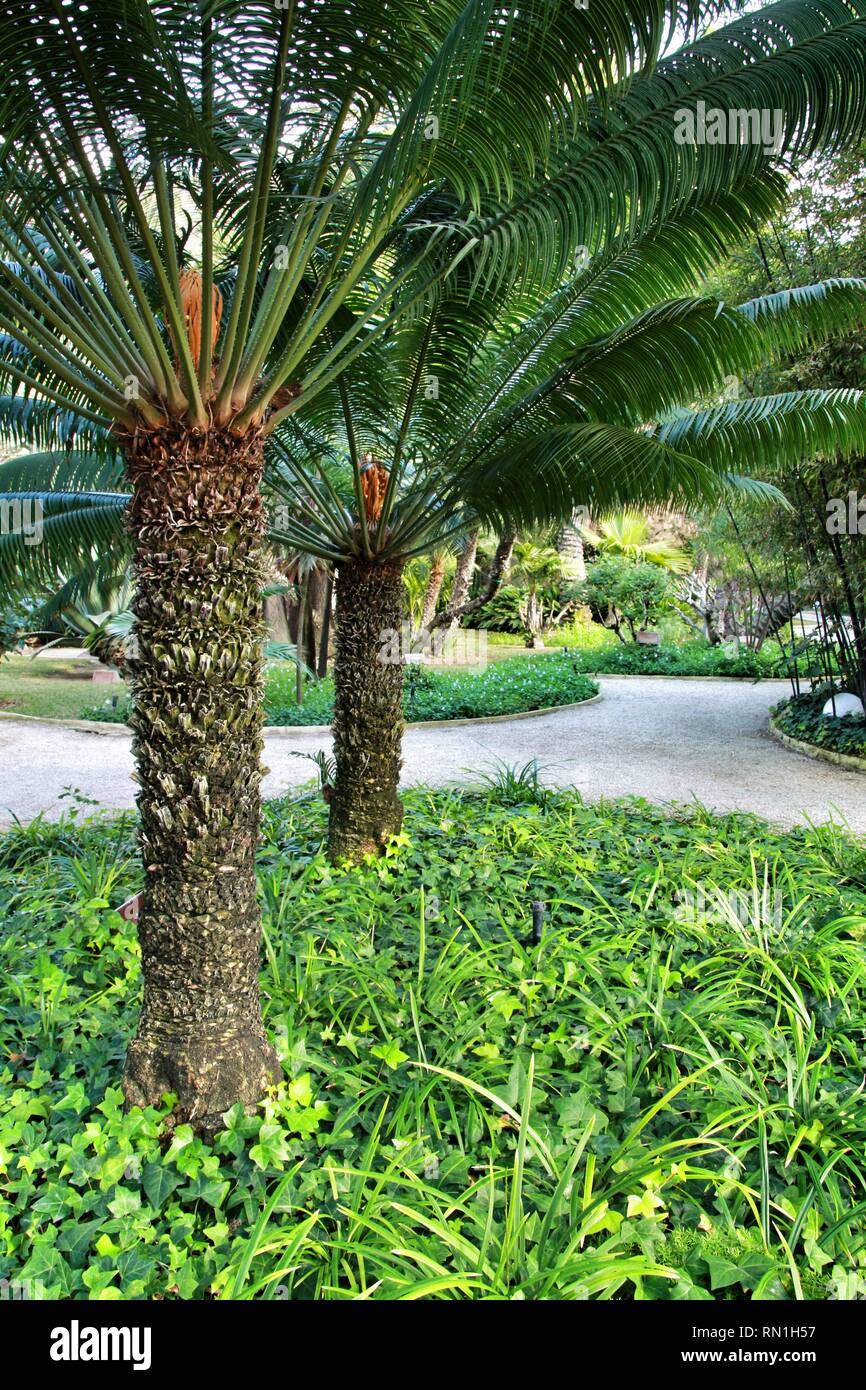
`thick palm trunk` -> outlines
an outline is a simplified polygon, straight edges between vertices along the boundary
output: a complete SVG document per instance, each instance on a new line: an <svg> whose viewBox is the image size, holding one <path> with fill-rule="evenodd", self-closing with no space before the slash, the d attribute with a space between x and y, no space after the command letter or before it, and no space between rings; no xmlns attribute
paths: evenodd
<svg viewBox="0 0 866 1390"><path fill-rule="evenodd" d="M336 582L336 650L334 666L335 696L333 730L336 771L330 806L329 851L334 860L344 856L356 861L364 853L380 853L388 837L400 830L403 813L398 791L403 723L402 699L403 673L401 654L402 592L400 564L379 565L355 562L339 566Z"/></svg>
<svg viewBox="0 0 866 1390"><path fill-rule="evenodd" d="M239 439L221 431L192 434L177 426L123 440L133 492L129 523L136 553L136 649L133 720L145 886L139 925L145 996L138 1031L128 1051L123 1087L129 1105L155 1103L166 1090L177 1094L180 1114L202 1131L217 1127L222 1112L238 1101L253 1107L280 1069L263 1027L258 986L261 924L256 898L254 860L260 821L262 656L263 508L260 493L262 446L258 435Z"/></svg>

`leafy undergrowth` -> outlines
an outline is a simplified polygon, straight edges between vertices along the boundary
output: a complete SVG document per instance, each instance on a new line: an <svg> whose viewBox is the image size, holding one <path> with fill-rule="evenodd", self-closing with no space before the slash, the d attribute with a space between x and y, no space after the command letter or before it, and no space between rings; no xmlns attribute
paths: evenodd
<svg viewBox="0 0 866 1390"><path fill-rule="evenodd" d="M787 668L777 648L768 647L758 652L751 651L742 645L738 651L731 646L711 646L705 642L689 642L680 644L663 643L656 647L646 647L636 643L619 644L596 651L591 648L569 653L582 669L594 673L687 676L728 676L747 678L787 677Z"/></svg>
<svg viewBox="0 0 866 1390"><path fill-rule="evenodd" d="M406 828L383 860L348 872L328 866L319 849L325 810L310 801L269 804L259 869L267 939L262 977L268 1022L287 1076L254 1117L231 1111L213 1145L201 1142L164 1107L122 1114L118 1077L140 987L135 936L112 909L138 886L132 818L21 827L0 839L2 1018L0 1025L0 1275L48 1298L438 1298L849 1299L866 1297L866 1108L863 1103L866 893L863 846L833 827L777 834L753 817L713 817L697 808L666 818L641 802L596 808L505 774L496 788L407 796ZM542 940L533 942L532 902L546 904Z"/></svg>
<svg viewBox="0 0 866 1390"><path fill-rule="evenodd" d="M866 719L861 715L850 715L839 718L823 716L822 710L830 695L830 686L824 685L817 689L783 701L773 711L774 721L779 730L791 737L832 751L866 759Z"/></svg>

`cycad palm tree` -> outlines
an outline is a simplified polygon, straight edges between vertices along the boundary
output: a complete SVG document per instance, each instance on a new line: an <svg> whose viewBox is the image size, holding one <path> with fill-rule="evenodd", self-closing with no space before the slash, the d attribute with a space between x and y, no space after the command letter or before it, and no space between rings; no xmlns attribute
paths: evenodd
<svg viewBox="0 0 866 1390"><path fill-rule="evenodd" d="M344 408L349 491L307 455L306 430L291 431L277 466L295 511L282 532L287 542L340 565L342 625L337 670L353 671L377 650L379 627L398 621L401 564L472 515L544 512L562 501L562 429L572 452L608 461L614 500L637 467L653 476L635 490L655 497L675 455L668 443L566 416L531 441L501 412L509 453L462 420L459 442L467 462L435 468L407 449L423 364L448 351L430 340L439 284L461 271L462 316L483 314L488 297L559 280L581 244L596 251L704 202L734 176L766 169L761 148L678 146L672 130L678 106L739 98L744 67L768 104L791 112L783 147L789 155L862 132L866 29L857 0L787 0L684 49L648 77L667 34L714 11L689 1L647 11L626 0L584 12L567 0L412 4L405 0L321 0L317 5L128 3L9 0L0 15L3 63L0 248L0 382L24 433L50 444L71 420L86 451L109 430L133 491L127 514L137 585L136 743L146 887L141 929L146 1000L124 1077L128 1100L142 1103L174 1089L182 1113L206 1128L235 1099L251 1104L277 1071L257 1002L259 923L252 868L259 813L261 690L259 595L262 579L264 439L304 414L317 432L316 407L337 393ZM334 723L348 792L381 788L384 826L395 809L399 740L391 719L400 681L395 671L382 701L346 680ZM362 471L354 423L364 359L411 313L420 325L401 423L383 415L390 467ZM78 521L107 535L122 503L105 496L80 507ZM519 472L529 449L548 480L536 507ZM370 713L386 777L356 775L369 753ZM360 824L335 843L378 842ZM685 464L685 492L697 491L703 470ZM667 309L669 337L690 310ZM596 333L611 333L596 303Z"/></svg>
<svg viewBox="0 0 866 1390"><path fill-rule="evenodd" d="M369 355L367 366L383 390L392 382L391 435L379 401L371 415L367 378L344 395L342 423L349 422L342 472L331 470L304 512L300 488L308 488L308 460L299 463L290 440L274 441L284 456L286 479L276 483L295 495L301 522L287 525L284 540L321 549L337 566L337 647L334 733L337 774L331 805L330 847L334 857L377 851L402 822L398 788L401 732L401 672L392 635L402 625L400 571L413 556L438 549L482 524L504 533L562 519L579 500L597 516L625 505L717 497L723 489L750 486L736 474L738 456L795 460L805 452L859 448L866 440L866 399L851 391L795 393L713 411L684 412L676 428L686 447L671 447L672 423L652 430L644 422L722 384L727 375L752 369L797 341L810 342L834 326L841 332L866 318L866 286L855 281L811 287L796 303L767 300L735 308L704 299L678 298L629 316L603 334L595 332L597 310L613 321L617 304L633 305L629 256L612 256L591 282L566 287L513 332L513 302L482 335L469 333L462 347L453 322L446 333L455 361L449 395L438 410L418 398L419 336L428 330L415 324ZM352 508L352 450L376 442L379 454L375 507ZM671 258L682 268L682 248L671 226L666 233ZM663 377L648 368L665 356L676 365ZM326 436L333 443L342 422L335 413ZM356 553L359 530L370 554ZM444 298L436 311L448 319Z"/></svg>

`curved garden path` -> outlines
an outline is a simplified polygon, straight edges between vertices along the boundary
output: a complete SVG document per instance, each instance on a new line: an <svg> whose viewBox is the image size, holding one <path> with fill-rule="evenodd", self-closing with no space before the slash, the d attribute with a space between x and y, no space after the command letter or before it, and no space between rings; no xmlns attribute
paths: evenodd
<svg viewBox="0 0 866 1390"><path fill-rule="evenodd" d="M635 794L657 802L699 800L713 809L752 811L782 824L844 818L857 832L866 833L866 780L863 775L805 757L780 746L767 731L767 708L788 692L787 683L699 679L602 677L603 700L584 707L511 721L407 730L404 747L404 782L439 785L490 769L497 759L519 766L536 756L543 767L543 781L577 788L589 799ZM129 735L116 729L109 736L25 720L0 720L0 824L9 824L12 812L24 821L41 812L53 817L70 804L59 795L70 786L108 808L132 807L134 795ZM330 736L303 730L266 731L266 795L274 796L309 779L313 765L291 753L330 749Z"/></svg>

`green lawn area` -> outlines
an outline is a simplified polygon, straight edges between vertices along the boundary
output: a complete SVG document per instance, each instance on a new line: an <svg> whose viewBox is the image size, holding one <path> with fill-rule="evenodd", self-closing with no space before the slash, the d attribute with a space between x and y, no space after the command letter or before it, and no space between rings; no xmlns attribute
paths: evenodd
<svg viewBox="0 0 866 1390"><path fill-rule="evenodd" d="M141 991L135 931L113 909L141 885L132 818L20 828L0 838L0 910L8 914L0 946L0 1277L40 1280L47 1298L452 1298L761 1300L866 1298L862 1213L866 1192L866 1115L860 1096L866 1035L866 897L862 845L832 828L774 832L756 818L689 810L670 818L642 803L593 806L505 778L499 788L408 795L404 830L383 860L345 872L330 865L321 850L326 811L319 800L268 804L258 870L266 936L262 979L266 1018L287 1077L254 1117L229 1111L225 1130L207 1144L163 1107L123 1114L119 1078ZM543 936L533 940L532 901L545 904Z"/></svg>
<svg viewBox="0 0 866 1390"><path fill-rule="evenodd" d="M82 669L82 662L9 655L0 660L0 710L33 716L78 719L88 707L112 695L123 695L127 689L124 683L106 686L95 683L91 680L92 668Z"/></svg>

